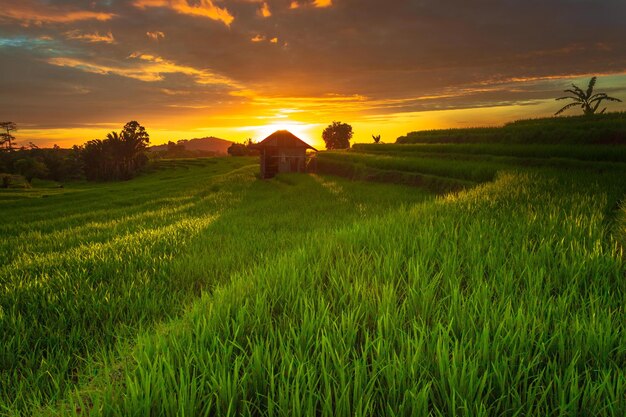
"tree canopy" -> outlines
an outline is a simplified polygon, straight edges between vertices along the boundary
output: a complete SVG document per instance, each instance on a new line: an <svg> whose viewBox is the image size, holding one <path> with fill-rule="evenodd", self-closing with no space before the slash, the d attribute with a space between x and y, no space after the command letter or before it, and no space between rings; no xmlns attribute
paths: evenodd
<svg viewBox="0 0 626 417"><path fill-rule="evenodd" d="M243 156L258 155L259 151L253 147L254 144L251 138L249 138L242 144L238 143L234 143L229 147L227 151L229 155L234 156Z"/></svg>
<svg viewBox="0 0 626 417"><path fill-rule="evenodd" d="M104 140L97 139L89 141L84 145L82 156L84 163L85 177L92 180L122 180L132 178L140 168L144 166L147 161L146 151L149 143L149 135L143 126L136 121L131 121L124 126L120 133L116 132L110 132Z"/></svg>
<svg viewBox="0 0 626 417"><path fill-rule="evenodd" d="M62 149L56 145L52 148L42 149L31 143L30 146L14 147L12 132L16 130L15 122L0 122L0 129L7 132L0 134L0 148L6 151L0 153L0 173L19 174L31 182L33 178L49 179L56 181L64 181L69 179L86 178L90 180L123 180L132 178L149 161L146 153L149 142L149 135L144 127L136 121L126 123L120 132L111 132L103 139L95 139L87 142L82 146L75 146L71 149ZM10 177L4 176L4 182L9 181Z"/></svg>
<svg viewBox="0 0 626 417"><path fill-rule="evenodd" d="M348 149L350 146L350 141L353 136L353 130L351 125L337 121L333 121L331 125L327 126L322 133L322 137L326 145L326 149Z"/></svg>

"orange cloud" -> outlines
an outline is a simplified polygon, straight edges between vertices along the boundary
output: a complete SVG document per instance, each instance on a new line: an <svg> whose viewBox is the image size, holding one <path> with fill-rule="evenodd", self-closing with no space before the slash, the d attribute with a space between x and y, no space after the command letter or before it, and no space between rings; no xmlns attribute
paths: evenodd
<svg viewBox="0 0 626 417"><path fill-rule="evenodd" d="M160 39L164 39L165 35L164 32L158 31L151 32L149 31L145 33L148 37L149 38L155 41L159 41Z"/></svg>
<svg viewBox="0 0 626 417"><path fill-rule="evenodd" d="M267 3L263 3L261 8L259 10L259 15L265 18L270 17L272 14Z"/></svg>
<svg viewBox="0 0 626 417"><path fill-rule="evenodd" d="M93 43L97 43L99 42L111 44L115 43L115 40L111 32L109 32L105 35L101 35L97 32L92 34L86 33L82 33L78 30L74 30L65 32L65 36L69 39L81 40Z"/></svg>
<svg viewBox="0 0 626 417"><path fill-rule="evenodd" d="M0 20L17 20L22 22L26 25L34 24L39 25L46 23L69 23L78 21L89 20L107 21L116 16L115 14L80 10L68 10L52 6L46 6L38 3L36 4L29 0L23 0L19 2L4 3L0 12Z"/></svg>
<svg viewBox="0 0 626 417"><path fill-rule="evenodd" d="M135 0L133 4L136 7L143 9L151 7L157 7L168 8L177 12L178 13L192 16L203 17L222 22L227 26L231 24L234 18L226 8L221 8L214 5L212 0L197 0L191 4L186 0Z"/></svg>
<svg viewBox="0 0 626 417"><path fill-rule="evenodd" d="M583 72L577 73L565 72L549 75L517 77L504 77L490 78L480 82L478 85L492 85L497 84L520 83L562 80L570 80L580 78L601 77L617 75L626 75L626 71L613 71L609 72Z"/></svg>
<svg viewBox="0 0 626 417"><path fill-rule="evenodd" d="M74 68L82 71L96 74L107 75L111 74L134 79L146 82L155 82L164 80L166 74L181 74L186 75L194 79L195 83L202 85L225 85L234 88L241 88L238 84L230 78L216 74L211 71L178 64L160 57L148 54L134 53L128 57L133 60L133 65L126 66L101 64L75 58L63 57L54 57L47 60L49 64L57 66Z"/></svg>
<svg viewBox="0 0 626 417"><path fill-rule="evenodd" d="M332 6L332 0L314 0L314 5L317 7L323 8L324 7L328 7Z"/></svg>
<svg viewBox="0 0 626 417"><path fill-rule="evenodd" d="M258 43L266 41L271 43L273 44L277 44L279 40L278 39L277 37L268 38L265 36L258 34L249 40L251 40L251 42Z"/></svg>
<svg viewBox="0 0 626 417"><path fill-rule="evenodd" d="M290 4L289 8L291 9L295 9L299 8L299 3L296 1L292 1Z"/></svg>

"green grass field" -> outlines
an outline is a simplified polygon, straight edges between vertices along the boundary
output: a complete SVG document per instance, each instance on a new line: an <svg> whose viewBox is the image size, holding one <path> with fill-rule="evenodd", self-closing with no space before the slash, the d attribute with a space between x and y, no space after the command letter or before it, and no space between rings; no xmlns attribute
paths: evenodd
<svg viewBox="0 0 626 417"><path fill-rule="evenodd" d="M228 416L626 416L626 205L626 165L612 157L579 157L550 150L506 153L501 147L403 150L394 145L383 150L360 148L353 152L319 154L320 170L362 179L417 184L423 187L357 181L330 175L283 175L269 181L256 180L258 165L253 157L163 161L135 180L113 184L72 183L61 189L44 183L31 189L0 191L0 204L3 214L0 271L0 413L10 415L147 416L151 415Z"/></svg>
<svg viewBox="0 0 626 417"><path fill-rule="evenodd" d="M571 145L575 144L598 145L626 145L626 112L614 112L605 114L596 114L591 117L585 116L551 117L517 121L508 123L501 127L485 127L457 129L444 129L412 132L398 138L396 143L406 144L429 143L454 143L458 144L479 143L523 144L552 144Z"/></svg>
<svg viewBox="0 0 626 417"><path fill-rule="evenodd" d="M609 172L620 173L626 171L626 147L617 145L608 146L604 145L503 144L495 143L433 143L405 144L400 142L395 144L356 144L348 151L336 151L320 153L317 157L317 164L320 172L347 177L353 179L413 184L422 186L436 193L443 193L473 186L479 183L494 180L498 173L510 169L543 168L575 173L583 171L594 173Z"/></svg>

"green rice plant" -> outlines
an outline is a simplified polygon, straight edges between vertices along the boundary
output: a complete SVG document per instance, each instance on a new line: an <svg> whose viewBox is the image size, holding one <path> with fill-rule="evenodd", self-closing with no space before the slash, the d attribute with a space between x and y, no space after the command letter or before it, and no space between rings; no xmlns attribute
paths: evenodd
<svg viewBox="0 0 626 417"><path fill-rule="evenodd" d="M578 116L543 118L517 121L508 123L501 127L494 127L434 130L411 132L404 136L399 137L396 142L400 144L421 143L450 143L461 144L468 143L547 144L591 144L595 145L608 144L626 144L626 112L616 112L606 114L590 116Z"/></svg>
<svg viewBox="0 0 626 417"><path fill-rule="evenodd" d="M488 156L504 156L527 159L552 159L557 158L578 160L626 163L626 146L557 145L483 143L475 144L456 144L438 143L436 144L355 144L352 148L356 152L390 154L398 156L405 155L412 155L416 156L433 154L438 155L452 155L459 158L463 155L484 158Z"/></svg>
<svg viewBox="0 0 626 417"><path fill-rule="evenodd" d="M623 416L626 412L626 334L623 321L626 265L615 234L606 212L626 190L621 173L543 171L500 173L495 181L430 201L389 208L382 214L339 227L319 238L306 240L250 268L239 270L207 292L183 315L158 330L143 333L120 366L103 365L101 379L83 387L54 410L72 415L113 416L144 415L383 416L423 415L446 416L519 416L572 415ZM332 195L342 196L349 185L332 178L314 177Z"/></svg>
<svg viewBox="0 0 626 417"><path fill-rule="evenodd" d="M368 167L389 170L394 170L431 175L475 182L491 181L498 171L510 168L507 164L483 160L477 161L456 160L452 162L444 159L428 157L411 156L409 157L389 155L339 152L324 152L317 156L318 162L327 160L345 162L352 164L356 167Z"/></svg>
<svg viewBox="0 0 626 417"><path fill-rule="evenodd" d="M460 190L477 184L472 181L414 172L399 170L397 166L391 166L392 169L384 169L376 168L360 163L353 163L347 159L341 158L333 159L333 158L318 157L316 163L318 172L323 174L336 175L356 180L402 184L419 187L435 193L442 194Z"/></svg>
<svg viewBox="0 0 626 417"><path fill-rule="evenodd" d="M14 221L0 225L3 255L0 268L0 414L29 415L62 399L75 387L89 382L100 374L99 361L117 364L125 347L133 342L137 334L153 330L157 324L182 314L193 299L225 282L236 272L250 269L328 230L381 213L399 204L409 204L429 198L426 193L405 187L375 186L341 181L330 184L315 177L299 175L280 177L274 181L258 181L254 175L258 167L254 158L217 158L208 160L161 162L166 168L152 170L145 175L128 182L113 184L69 184L51 197L41 198L47 191L35 188L18 193L9 189L13 199L0 202L3 212Z"/></svg>

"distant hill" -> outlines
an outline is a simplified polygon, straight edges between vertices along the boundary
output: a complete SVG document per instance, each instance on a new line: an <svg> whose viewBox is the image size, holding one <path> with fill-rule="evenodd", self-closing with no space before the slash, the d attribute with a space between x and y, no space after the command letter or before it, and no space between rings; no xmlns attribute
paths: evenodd
<svg viewBox="0 0 626 417"><path fill-rule="evenodd" d="M233 142L227 140L214 137L206 137L204 138L196 138L187 140L185 139L176 141L178 145L183 145L186 151L196 151L211 152L220 155L227 155L227 150ZM150 152L167 151L168 147L167 143L162 145L159 145L150 147Z"/></svg>

